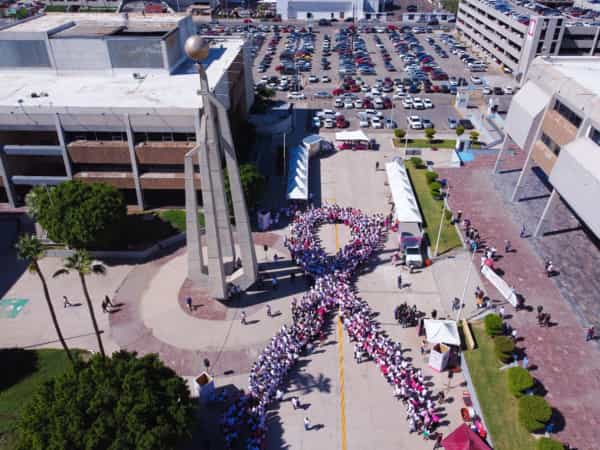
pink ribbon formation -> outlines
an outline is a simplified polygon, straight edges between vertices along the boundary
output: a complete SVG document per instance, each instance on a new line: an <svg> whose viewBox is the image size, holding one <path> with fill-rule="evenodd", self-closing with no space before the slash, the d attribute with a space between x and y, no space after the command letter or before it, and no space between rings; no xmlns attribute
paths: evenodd
<svg viewBox="0 0 600 450"><path fill-rule="evenodd" d="M241 447L250 450L258 450L265 447L267 432L267 411L279 388L283 386L291 369L302 353L310 354L316 341L324 338L325 325L336 309L350 340L354 342L362 355L376 363L382 374L400 396L402 392L413 392L428 397L421 371L415 371L403 357L400 345L393 342L382 330L367 302L357 296L352 287L352 279L360 270L365 268L373 253L380 247L387 232L384 217L380 214L369 216L354 208L343 208L337 205L328 205L296 213L291 226L291 237L285 239L285 243L295 263L302 268L311 281L312 287L298 300L292 299L292 323L282 327L261 353L250 372L248 391L239 396L231 405L223 416L222 426L227 448ZM318 234L320 227L326 224L342 224L350 228L350 240L334 255L328 255L322 246ZM434 413L434 407L429 405L421 419L426 424L433 424L439 420ZM413 399L402 396L410 413Z"/></svg>

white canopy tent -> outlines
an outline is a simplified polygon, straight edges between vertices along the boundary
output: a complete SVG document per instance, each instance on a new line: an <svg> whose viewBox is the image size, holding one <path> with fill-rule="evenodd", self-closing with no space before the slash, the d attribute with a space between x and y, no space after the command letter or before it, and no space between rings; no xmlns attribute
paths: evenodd
<svg viewBox="0 0 600 450"><path fill-rule="evenodd" d="M456 322L451 320L441 320L425 319L424 324L427 341L436 344L446 344L459 346L461 341Z"/></svg>
<svg viewBox="0 0 600 450"><path fill-rule="evenodd" d="M369 141L368 136L361 130L356 130L352 131L348 131L336 132L335 137L336 141Z"/></svg>
<svg viewBox="0 0 600 450"><path fill-rule="evenodd" d="M287 193L287 200L308 200L309 194L308 180L309 166L309 149L303 146L296 146L288 151L288 170Z"/></svg>
<svg viewBox="0 0 600 450"><path fill-rule="evenodd" d="M403 161L401 158L395 158L390 162L386 163L386 171L389 185L395 207L395 211L396 219L402 223L415 223L422 225L423 220L419 208L414 192Z"/></svg>

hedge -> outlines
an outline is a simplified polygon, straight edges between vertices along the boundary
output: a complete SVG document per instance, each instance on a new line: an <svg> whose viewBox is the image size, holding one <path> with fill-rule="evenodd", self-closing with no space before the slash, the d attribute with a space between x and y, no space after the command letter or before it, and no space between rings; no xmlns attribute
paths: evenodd
<svg viewBox="0 0 600 450"><path fill-rule="evenodd" d="M503 329L503 321L501 317L497 314L492 314L485 316L484 321L485 330L488 335L493 337L493 336L501 334Z"/></svg>
<svg viewBox="0 0 600 450"><path fill-rule="evenodd" d="M504 363L507 363L511 361L512 357L515 347L514 341L510 337L504 336L499 336L494 339L496 358L497 356L498 360Z"/></svg>
<svg viewBox="0 0 600 450"><path fill-rule="evenodd" d="M438 174L437 172L433 171L427 171L426 174L427 183L430 184L431 184L437 180L439 175Z"/></svg>
<svg viewBox="0 0 600 450"><path fill-rule="evenodd" d="M560 442L550 438L542 437L537 442L536 446L536 450L564 450L564 445Z"/></svg>
<svg viewBox="0 0 600 450"><path fill-rule="evenodd" d="M420 157L412 157L411 156L410 161L417 169L421 169L426 167L423 161Z"/></svg>
<svg viewBox="0 0 600 450"><path fill-rule="evenodd" d="M524 396L524 391L531 389L534 385L534 380L529 371L521 367L513 367L507 370L508 384L509 389L514 396L519 397Z"/></svg>
<svg viewBox="0 0 600 450"><path fill-rule="evenodd" d="M525 396L519 399L518 406L518 414L520 423L524 426L527 431L532 432L536 432L541 431L545 428L545 424L550 420L552 413L552 409L546 400L540 396L532 395L534 396Z"/></svg>

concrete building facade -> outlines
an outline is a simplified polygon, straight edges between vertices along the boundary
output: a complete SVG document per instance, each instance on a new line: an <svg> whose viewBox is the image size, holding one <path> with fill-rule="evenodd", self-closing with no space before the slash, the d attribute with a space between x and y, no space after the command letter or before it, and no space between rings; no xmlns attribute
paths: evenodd
<svg viewBox="0 0 600 450"><path fill-rule="evenodd" d="M527 152L527 157L512 196L513 201L518 200L519 190L525 173L534 165L538 166L552 189L551 194L534 232L536 236L542 235L544 219L560 196L579 219L596 237L600 237L600 209L597 202L600 197L600 86L597 81L600 77L600 58L582 57L548 57L535 59L529 70L523 87L514 97L508 113L505 125L506 136ZM495 171L501 167L502 150L498 156Z"/></svg>
<svg viewBox="0 0 600 450"><path fill-rule="evenodd" d="M53 185L69 179L108 183L122 190L129 203L142 208L147 205L184 204L184 157L198 142L198 116L204 107L198 93L198 76L193 64L182 50L186 38L196 33L191 17L167 15L123 17L117 14L50 14L0 30L0 125L0 169L1 173L0 202L8 202L13 206L22 204L26 193L34 185ZM205 64L210 90L227 109L234 133L238 124L244 120L253 100L253 83L251 69L251 53L243 38L225 38L213 41Z"/></svg>
<svg viewBox="0 0 600 450"><path fill-rule="evenodd" d="M363 19L378 18L382 10L382 0L328 0L321 2L310 0L277 0L277 14L281 15L282 20L298 19L303 20L335 19L341 21L348 19L354 19L358 20Z"/></svg>
<svg viewBox="0 0 600 450"><path fill-rule="evenodd" d="M479 0L460 0L457 16L457 29L466 40L480 47L498 62L511 70L517 79L521 79L527 71L535 56L591 56L600 55L600 27L596 25L575 24L572 20L559 14L549 15L540 15L519 5L503 1Z"/></svg>

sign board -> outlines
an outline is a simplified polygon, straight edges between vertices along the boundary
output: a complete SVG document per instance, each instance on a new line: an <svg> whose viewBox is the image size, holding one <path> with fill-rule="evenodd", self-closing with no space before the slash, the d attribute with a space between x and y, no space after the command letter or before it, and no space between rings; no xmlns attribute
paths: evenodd
<svg viewBox="0 0 600 450"><path fill-rule="evenodd" d="M490 266L484 265L481 272L500 293L507 300L514 306L516 307L517 303L517 298L513 288L508 285L505 280L498 276L494 270Z"/></svg>
<svg viewBox="0 0 600 450"><path fill-rule="evenodd" d="M535 32L537 23L537 19L531 17L528 30L528 37L531 38L535 35Z"/></svg>

